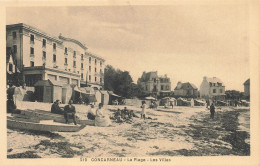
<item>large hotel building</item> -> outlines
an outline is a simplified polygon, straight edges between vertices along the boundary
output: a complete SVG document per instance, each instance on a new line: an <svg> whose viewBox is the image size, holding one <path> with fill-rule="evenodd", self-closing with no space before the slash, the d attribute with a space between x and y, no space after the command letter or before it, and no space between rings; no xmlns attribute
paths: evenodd
<svg viewBox="0 0 260 166"><path fill-rule="evenodd" d="M12 49L13 57L17 67L21 72L23 76L23 80L27 86L32 86L39 80L54 80L62 82L65 84L72 84L83 87L89 86L98 89L102 89L104 82L104 64L105 60L101 57L89 52L86 46L77 40L65 37L60 34L58 38L50 35L34 27L21 23L6 26L6 40L7 48Z"/></svg>

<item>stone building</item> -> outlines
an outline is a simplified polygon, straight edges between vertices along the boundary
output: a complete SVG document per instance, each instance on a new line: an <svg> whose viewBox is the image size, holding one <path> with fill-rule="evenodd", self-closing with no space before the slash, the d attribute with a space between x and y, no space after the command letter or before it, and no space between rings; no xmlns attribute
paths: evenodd
<svg viewBox="0 0 260 166"><path fill-rule="evenodd" d="M197 98L199 94L198 92L198 88L193 84L189 82L184 83L178 82L176 88L174 90L174 96L179 97L183 97L188 98L192 97L193 98Z"/></svg>
<svg viewBox="0 0 260 166"><path fill-rule="evenodd" d="M39 80L53 80L62 82L65 84L73 84L79 86L89 86L94 87L97 89L102 89L104 82L104 64L105 60L101 57L89 52L86 46L77 40L65 37L60 34L57 38L44 32L34 27L21 23L6 26L6 47L13 49L14 61L17 67L22 74L23 82L28 86L32 86Z"/></svg>
<svg viewBox="0 0 260 166"><path fill-rule="evenodd" d="M201 98L217 100L224 100L225 98L225 87L222 81L218 78L214 77L212 78L204 77L202 82L200 86L200 96Z"/></svg>
<svg viewBox="0 0 260 166"><path fill-rule="evenodd" d="M169 77L167 77L167 75L162 76L158 76L157 71L153 71L155 72L143 72L142 76L138 80L137 82L140 86L141 85L145 92L151 95L158 95L162 97L167 96L170 94L171 90L171 82Z"/></svg>

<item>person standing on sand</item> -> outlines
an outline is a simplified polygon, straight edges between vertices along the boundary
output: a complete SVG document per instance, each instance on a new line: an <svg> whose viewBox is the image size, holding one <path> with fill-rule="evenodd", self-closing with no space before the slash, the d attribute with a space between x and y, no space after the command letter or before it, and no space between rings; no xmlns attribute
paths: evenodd
<svg viewBox="0 0 260 166"><path fill-rule="evenodd" d="M77 125L76 120L76 115L75 117L76 111L76 110L74 106L72 104L73 101L71 99L68 104L68 106L67 104L64 108L65 113L64 114L64 118L65 118L67 125L69 123L68 120L71 116L72 117L74 124Z"/></svg>
<svg viewBox="0 0 260 166"><path fill-rule="evenodd" d="M142 101L142 104L141 109L142 107L141 115L141 119L144 118L145 120L145 111L146 105L145 101Z"/></svg>
<svg viewBox="0 0 260 166"><path fill-rule="evenodd" d="M210 118L213 119L214 119L215 109L213 102L210 107L210 114L211 112Z"/></svg>

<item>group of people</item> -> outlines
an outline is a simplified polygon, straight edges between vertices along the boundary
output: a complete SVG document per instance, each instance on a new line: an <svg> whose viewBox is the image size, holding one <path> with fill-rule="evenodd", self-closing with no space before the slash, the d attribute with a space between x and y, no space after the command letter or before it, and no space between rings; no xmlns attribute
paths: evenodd
<svg viewBox="0 0 260 166"><path fill-rule="evenodd" d="M133 117L139 118L138 117L136 114L134 114L133 110L128 110L127 107L123 107L125 108L122 110L119 109L115 112L113 117L111 118L114 119L117 123L128 122L130 123Z"/></svg>
<svg viewBox="0 0 260 166"><path fill-rule="evenodd" d="M103 104L101 102L96 110L94 109L94 105L90 105L90 109L88 110L87 117L90 120L95 120L95 125L98 126L108 126L110 125L110 121L109 117L105 112L103 108ZM68 105L65 106L63 110L59 105L60 105L60 101L58 100L57 100L52 104L51 111L51 112L57 114L64 115L64 116L66 123L69 123L69 119L72 119L75 125L77 125L76 116L76 111L75 106L72 105L73 101L71 99L68 104Z"/></svg>
<svg viewBox="0 0 260 166"><path fill-rule="evenodd" d="M58 105L60 105L60 101L58 100L56 100L53 104L51 108L51 112L57 114L64 115L65 120L67 124L69 123L69 119L72 119L75 125L77 125L76 117L75 113L76 115L76 111L75 106L72 105L73 101L71 99L68 104L68 106L67 104L64 108L64 110Z"/></svg>

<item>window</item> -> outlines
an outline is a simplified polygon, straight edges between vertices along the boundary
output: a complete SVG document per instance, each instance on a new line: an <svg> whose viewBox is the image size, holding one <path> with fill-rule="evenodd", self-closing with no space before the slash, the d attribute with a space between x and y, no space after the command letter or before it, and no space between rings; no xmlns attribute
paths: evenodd
<svg viewBox="0 0 260 166"><path fill-rule="evenodd" d="M81 69L83 69L83 63L81 63Z"/></svg>
<svg viewBox="0 0 260 166"><path fill-rule="evenodd" d="M34 43L34 35L31 34L30 37L30 42L33 43Z"/></svg>
<svg viewBox="0 0 260 166"><path fill-rule="evenodd" d="M67 47L65 47L65 54L67 54Z"/></svg>
<svg viewBox="0 0 260 166"><path fill-rule="evenodd" d="M81 56L81 60L84 60L84 57L82 53Z"/></svg>
<svg viewBox="0 0 260 166"><path fill-rule="evenodd" d="M9 71L13 71L13 64L9 63Z"/></svg>
<svg viewBox="0 0 260 166"><path fill-rule="evenodd" d="M89 57L89 63L91 63L91 57Z"/></svg>
<svg viewBox="0 0 260 166"><path fill-rule="evenodd" d="M97 69L95 67L95 72L97 72Z"/></svg>
<svg viewBox="0 0 260 166"><path fill-rule="evenodd" d="M65 65L67 65L67 58L65 58Z"/></svg>
<svg viewBox="0 0 260 166"><path fill-rule="evenodd" d="M91 81L91 75L89 75L89 81Z"/></svg>
<svg viewBox="0 0 260 166"><path fill-rule="evenodd" d="M146 84L146 91L148 91L148 86Z"/></svg>
<svg viewBox="0 0 260 166"><path fill-rule="evenodd" d="M95 83L97 81L97 77L95 77Z"/></svg>
<svg viewBox="0 0 260 166"><path fill-rule="evenodd" d="M102 78L100 78L100 83L102 83Z"/></svg>
<svg viewBox="0 0 260 166"><path fill-rule="evenodd" d="M223 93L223 90L221 89L218 90L220 91L218 92Z"/></svg>
<svg viewBox="0 0 260 166"><path fill-rule="evenodd" d="M102 73L102 69L100 69L100 73Z"/></svg>
<svg viewBox="0 0 260 166"><path fill-rule="evenodd" d="M76 61L73 61L73 67L76 68Z"/></svg>
<svg viewBox="0 0 260 166"><path fill-rule="evenodd" d="M33 55L34 53L34 48L32 47L30 47L30 54Z"/></svg>
<svg viewBox="0 0 260 166"><path fill-rule="evenodd" d="M169 90L169 86L167 84L166 89L167 90Z"/></svg>
<svg viewBox="0 0 260 166"><path fill-rule="evenodd" d="M213 93L216 93L216 89L213 89Z"/></svg>
<svg viewBox="0 0 260 166"><path fill-rule="evenodd" d="M47 52L43 51L43 55L42 58L45 59L46 59L46 53Z"/></svg>
<svg viewBox="0 0 260 166"><path fill-rule="evenodd" d="M56 43L53 43L53 49L56 50Z"/></svg>
<svg viewBox="0 0 260 166"><path fill-rule="evenodd" d="M164 88L163 84L162 86L161 84L161 90L165 89Z"/></svg>
<svg viewBox="0 0 260 166"><path fill-rule="evenodd" d="M76 55L76 51L73 52L73 56L75 59Z"/></svg>
<svg viewBox="0 0 260 166"><path fill-rule="evenodd" d="M81 79L83 79L83 73L81 73Z"/></svg>
<svg viewBox="0 0 260 166"><path fill-rule="evenodd" d="M16 40L17 38L17 36L16 32L12 32L13 40Z"/></svg>
<svg viewBox="0 0 260 166"><path fill-rule="evenodd" d="M41 46L46 47L46 39L43 39L43 45Z"/></svg>
<svg viewBox="0 0 260 166"><path fill-rule="evenodd" d="M56 54L53 54L53 62L56 62Z"/></svg>
<svg viewBox="0 0 260 166"><path fill-rule="evenodd" d="M34 61L30 61L30 66L33 67L34 67Z"/></svg>
<svg viewBox="0 0 260 166"><path fill-rule="evenodd" d="M102 68L102 62L100 60L100 65Z"/></svg>
<svg viewBox="0 0 260 166"><path fill-rule="evenodd" d="M91 66L89 66L89 72L91 72Z"/></svg>
<svg viewBox="0 0 260 166"><path fill-rule="evenodd" d="M97 62L97 61L95 58L95 66Z"/></svg>
<svg viewBox="0 0 260 166"><path fill-rule="evenodd" d="M17 45L13 45L13 51L15 55L17 52Z"/></svg>

